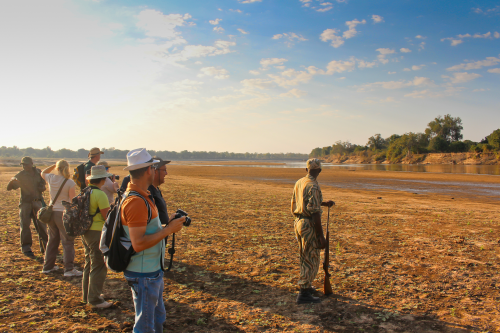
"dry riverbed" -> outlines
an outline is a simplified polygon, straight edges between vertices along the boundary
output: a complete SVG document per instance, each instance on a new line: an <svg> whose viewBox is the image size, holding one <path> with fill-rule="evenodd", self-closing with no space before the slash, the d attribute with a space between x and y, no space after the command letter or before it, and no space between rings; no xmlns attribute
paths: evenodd
<svg viewBox="0 0 500 333"><path fill-rule="evenodd" d="M180 332L489 332L500 331L499 230L499 200L490 196L457 196L449 194L414 194L406 191L350 189L322 185L324 198L337 202L330 216L333 297L325 297L320 293L323 303L315 305L295 305L298 257L289 208L293 181L303 176L304 170L288 169L170 165L166 184L161 187L171 210L183 208L193 217L193 224L178 236L174 269L165 276L166 287L167 331ZM15 168L0 168L0 249L4 255L0 265L0 332L57 332L130 331L133 320L133 305L129 288L121 275L108 273L104 294L116 304L107 310L94 310L81 303L80 278L64 278L61 270L48 275L41 274L42 259L32 260L23 256L19 248L18 193L4 190ZM323 170L318 181L332 183L376 179L388 184L405 180L499 184L500 178L489 176L476 176ZM76 265L83 266L83 247L76 240ZM324 275L321 270L314 285L321 288ZM115 167L111 170L123 176L124 172ZM326 209L322 218L326 222Z"/></svg>

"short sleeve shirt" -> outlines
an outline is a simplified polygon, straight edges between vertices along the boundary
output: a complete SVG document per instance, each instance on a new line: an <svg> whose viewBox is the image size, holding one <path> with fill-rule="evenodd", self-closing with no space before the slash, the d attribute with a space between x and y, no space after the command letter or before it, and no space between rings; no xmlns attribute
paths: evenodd
<svg viewBox="0 0 500 333"><path fill-rule="evenodd" d="M106 195L110 204L112 204L114 201L114 194L117 193L117 184L115 188L115 183L108 178L106 178L105 181L104 185L101 188L101 189Z"/></svg>
<svg viewBox="0 0 500 333"><path fill-rule="evenodd" d="M124 200L121 207L121 221L123 225L127 225L129 227L146 227L148 220L148 210L144 200L139 197L131 196ZM151 198L151 195L149 191L144 191L136 185L132 183L128 183L127 191L135 191L142 195L148 202L151 208L152 212L151 220L158 216L158 211L154 202Z"/></svg>
<svg viewBox="0 0 500 333"><path fill-rule="evenodd" d="M308 175L302 178L297 181L295 185L291 201L291 210L292 214L298 217L301 216L311 216L315 213L322 213L321 204L323 200L322 193L319 185L317 181L314 177Z"/></svg>
<svg viewBox="0 0 500 333"><path fill-rule="evenodd" d="M96 213L97 209L102 210L110 207L108 199L105 193L97 188L92 186L93 190L90 197L90 203L89 214L92 215ZM105 219L99 211L93 218L93 222L89 230L101 231L104 225Z"/></svg>
<svg viewBox="0 0 500 333"><path fill-rule="evenodd" d="M72 202L71 201L72 198L69 197L69 193L70 189L75 187L76 183L70 179L67 180L57 199L55 203L53 202L56 195L65 179L63 176L49 173L45 173L41 175L47 182L49 186L49 190L51 201L53 205L53 210L62 212L66 208L62 205L62 201Z"/></svg>
<svg viewBox="0 0 500 333"><path fill-rule="evenodd" d="M90 172L92 167L96 165L95 164L89 160L90 161L87 161L84 165L84 174L86 178L87 176L87 172Z"/></svg>
<svg viewBox="0 0 500 333"><path fill-rule="evenodd" d="M31 202L35 200L42 200L42 195L39 190L41 185L45 183L43 179L40 174L41 170L34 168L35 172L33 173L23 170L14 176L20 181L21 194L20 201L23 202Z"/></svg>

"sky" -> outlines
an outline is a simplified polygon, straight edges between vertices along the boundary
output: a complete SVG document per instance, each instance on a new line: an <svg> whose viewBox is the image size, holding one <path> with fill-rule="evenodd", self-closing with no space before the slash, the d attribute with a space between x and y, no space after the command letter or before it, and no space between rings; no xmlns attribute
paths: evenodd
<svg viewBox="0 0 500 333"><path fill-rule="evenodd" d="M365 145L369 136L379 133L384 137L411 132L423 132L429 122L439 115L449 114L462 118L464 139L479 141L500 126L500 6L498 1L372 0L222 0L159 1L69 0L17 0L0 3L0 108L3 126L0 132L0 145L57 149L102 148L206 151L309 153L313 148L331 145L339 140Z"/></svg>

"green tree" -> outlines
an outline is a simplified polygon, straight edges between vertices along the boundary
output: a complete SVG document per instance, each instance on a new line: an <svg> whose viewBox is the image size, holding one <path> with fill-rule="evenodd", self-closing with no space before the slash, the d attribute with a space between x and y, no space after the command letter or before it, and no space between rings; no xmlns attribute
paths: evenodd
<svg viewBox="0 0 500 333"><path fill-rule="evenodd" d="M395 141L400 138L401 138L401 136L397 134L394 134L384 140L386 141L386 145L389 146Z"/></svg>
<svg viewBox="0 0 500 333"><path fill-rule="evenodd" d="M385 148L386 140L383 138L382 138L380 134L375 134L375 135L368 138L368 141L366 145L367 146L373 151Z"/></svg>
<svg viewBox="0 0 500 333"><path fill-rule="evenodd" d="M428 148L431 152L447 152L450 145L450 143L440 136L433 137L430 141Z"/></svg>
<svg viewBox="0 0 500 333"><path fill-rule="evenodd" d="M327 147L323 147L321 152L321 156L326 156L330 155L331 150L331 146L325 146Z"/></svg>
<svg viewBox="0 0 500 333"><path fill-rule="evenodd" d="M322 149L318 147L318 148L313 149L309 155L309 157L313 158L317 158L321 156Z"/></svg>
<svg viewBox="0 0 500 333"><path fill-rule="evenodd" d="M338 154L342 155L345 154L352 153L357 146L358 145L352 144L348 141L342 141L338 140L333 146L332 144L331 154Z"/></svg>
<svg viewBox="0 0 500 333"><path fill-rule="evenodd" d="M453 117L448 114L443 117L441 116L436 117L433 121L429 122L425 133L432 139L438 136L445 140L449 143L460 140L464 137L461 133L463 129L462 122L461 118L457 117Z"/></svg>
<svg viewBox="0 0 500 333"><path fill-rule="evenodd" d="M403 135L396 139L391 140L391 142L389 146L386 154L386 158L394 162L399 160L410 153L419 153L426 148L421 145L426 144L425 135L424 133L416 133L410 132Z"/></svg>
<svg viewBox="0 0 500 333"><path fill-rule="evenodd" d="M496 149L500 149L500 129L498 129L494 131L488 136L487 135L488 144L495 148Z"/></svg>

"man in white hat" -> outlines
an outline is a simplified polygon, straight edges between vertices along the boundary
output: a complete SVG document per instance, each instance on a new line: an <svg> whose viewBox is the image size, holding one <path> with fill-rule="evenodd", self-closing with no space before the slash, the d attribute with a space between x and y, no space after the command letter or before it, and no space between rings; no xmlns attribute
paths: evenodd
<svg viewBox="0 0 500 333"><path fill-rule="evenodd" d="M182 229L185 217L173 220L166 226L162 226L157 209L147 188L154 183L155 171L153 165L158 164L160 160L154 160L144 147L130 151L127 155L128 166L124 169L130 172L130 182L127 187L126 193L132 191L141 196L127 196L121 204L121 220L126 234L130 239L136 254L132 256L129 264L124 272L125 277L132 289L135 311L135 320L134 331L141 332L162 332L166 316L163 299L164 282L163 277L163 266L165 250L165 237Z"/></svg>

